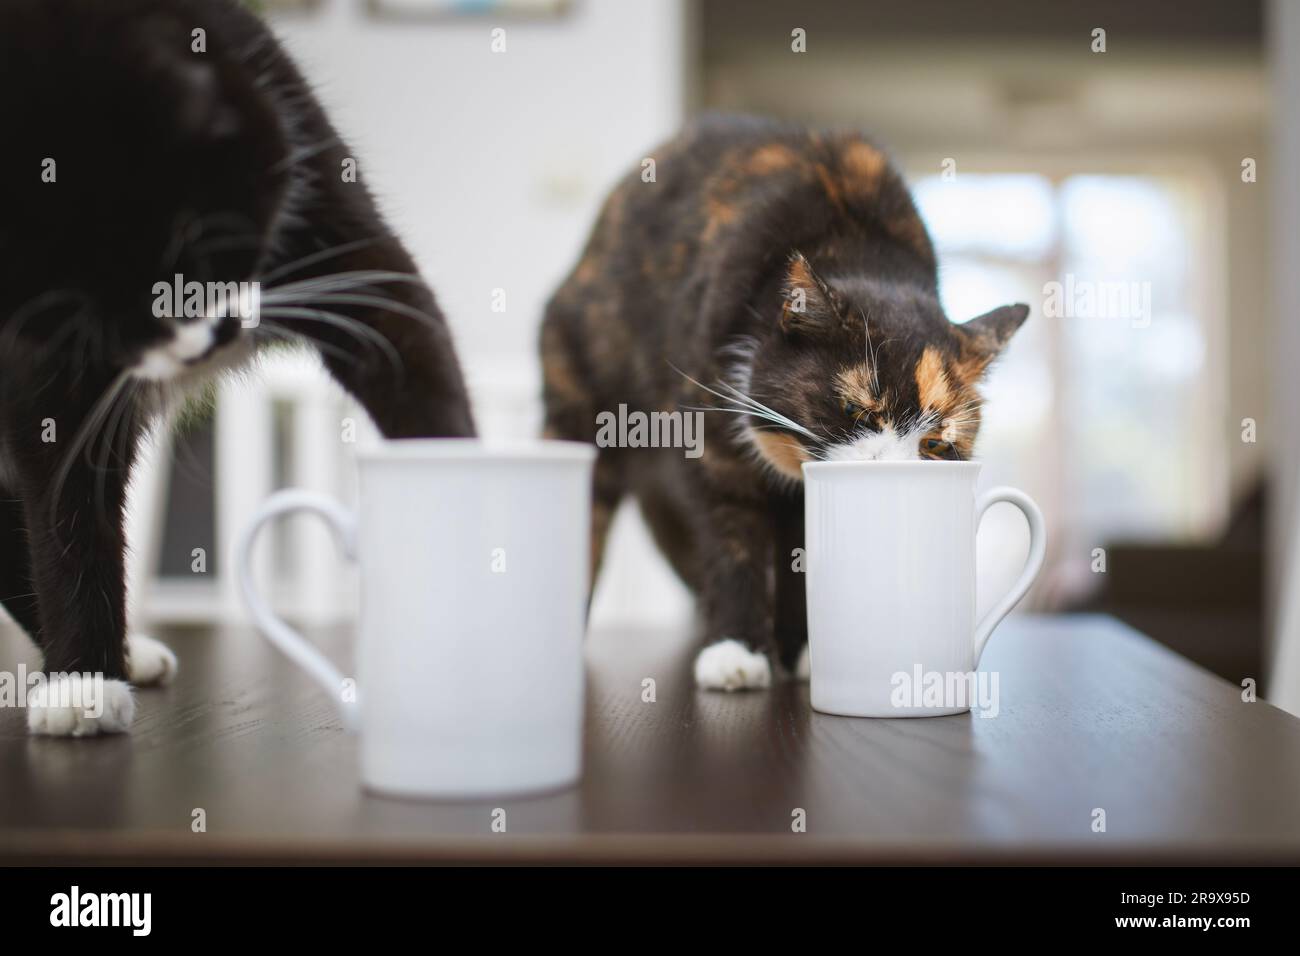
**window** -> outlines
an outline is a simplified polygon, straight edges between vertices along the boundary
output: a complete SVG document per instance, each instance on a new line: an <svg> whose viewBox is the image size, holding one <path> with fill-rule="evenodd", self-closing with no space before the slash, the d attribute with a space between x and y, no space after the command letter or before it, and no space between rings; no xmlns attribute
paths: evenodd
<svg viewBox="0 0 1300 956"><path fill-rule="evenodd" d="M1193 176L1109 173L1065 175L963 173L950 180L932 175L914 184L915 199L940 251L942 303L953 321L964 321L1003 303L1029 302L1032 314L990 377L979 451L991 479L1022 485L1041 502L1053 532L1055 558L1086 562L1093 548L1119 538L1177 539L1204 533L1222 519L1226 506L1220 407L1226 364L1212 352L1219 310L1206 294L1205 274L1212 271L1204 240L1210 205L1206 187Z"/></svg>

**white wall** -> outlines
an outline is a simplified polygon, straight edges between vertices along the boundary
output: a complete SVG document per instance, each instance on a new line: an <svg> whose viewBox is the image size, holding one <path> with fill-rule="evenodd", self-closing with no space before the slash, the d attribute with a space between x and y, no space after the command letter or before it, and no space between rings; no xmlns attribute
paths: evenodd
<svg viewBox="0 0 1300 956"><path fill-rule="evenodd" d="M495 20L484 17L458 17L411 23L370 19L360 3L329 0L320 14L277 19L275 28L314 83L341 132L359 155L362 174L433 284L450 318L467 366L534 356L534 335L543 302L574 261L605 190L657 142L672 134L682 118L682 14L676 3L656 4L653 18L637 5L605 0L574 4L572 13L556 20ZM490 52L490 29L506 29L507 52ZM503 316L490 309L493 288L507 290L507 311Z"/></svg>

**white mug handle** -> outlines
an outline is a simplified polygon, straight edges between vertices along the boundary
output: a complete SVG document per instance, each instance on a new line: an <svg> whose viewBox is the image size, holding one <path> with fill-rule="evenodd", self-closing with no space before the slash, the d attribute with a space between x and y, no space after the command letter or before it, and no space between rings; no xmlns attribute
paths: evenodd
<svg viewBox="0 0 1300 956"><path fill-rule="evenodd" d="M987 612L977 625L974 638L974 659L976 666L994 629L1024 596L1039 572L1045 558L1046 536L1045 524L1041 511L1033 500L1024 492L1008 486L992 488L979 498L976 504L976 532L987 509L996 503L1005 502L1015 505L1024 515L1028 523L1030 534L1029 554L1017 581L1003 598Z"/></svg>
<svg viewBox="0 0 1300 956"><path fill-rule="evenodd" d="M324 519L334 532L345 556L354 562L357 558L357 525L354 515L327 496L303 490L289 489L272 494L260 508L243 534L239 549L239 583L245 603L257 627L280 651L305 670L337 702L344 725L350 730L357 729L357 703L345 701L342 693L344 682L343 675L321 652L274 614L254 584L252 556L257 536L266 523L283 514L301 510L310 512Z"/></svg>

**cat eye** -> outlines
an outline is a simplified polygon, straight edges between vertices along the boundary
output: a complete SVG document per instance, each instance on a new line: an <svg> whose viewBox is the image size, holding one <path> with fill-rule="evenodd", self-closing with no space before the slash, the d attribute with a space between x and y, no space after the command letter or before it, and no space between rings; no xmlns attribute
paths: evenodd
<svg viewBox="0 0 1300 956"><path fill-rule="evenodd" d="M843 413L856 422L860 420L867 410L864 407L850 400L846 400L842 406Z"/></svg>
<svg viewBox="0 0 1300 956"><path fill-rule="evenodd" d="M923 443L924 448L927 453L938 456L945 456L949 454L953 451L953 446L951 442L942 439L926 438Z"/></svg>

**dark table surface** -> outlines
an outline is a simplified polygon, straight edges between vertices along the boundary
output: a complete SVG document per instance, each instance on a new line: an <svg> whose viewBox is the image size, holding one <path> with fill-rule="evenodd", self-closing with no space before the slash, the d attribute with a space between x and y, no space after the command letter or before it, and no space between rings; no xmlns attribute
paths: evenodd
<svg viewBox="0 0 1300 956"><path fill-rule="evenodd" d="M578 787L552 795L458 803L413 802L368 795L358 785L355 740L341 729L329 699L249 629L172 629L159 633L180 655L180 675L168 688L141 691L133 735L76 740L27 737L22 710L0 708L0 862L117 861L515 861L1150 862L1293 862L1300 859L1300 721L1263 702L1243 703L1241 690L1107 618L1018 618L1003 624L980 663L1001 678L999 716L879 720L827 716L811 711L807 685L780 681L772 690L729 695L695 690L690 675L691 648L683 636L651 632L604 633L590 638L585 776ZM0 628L0 670L38 662L25 637ZM341 660L347 636L338 630L317 635ZM642 679L656 679L657 702L642 702ZM505 810L506 833L492 832L493 811ZM191 830L196 808L205 812L206 833ZM1095 809L1105 810L1106 832L1093 832ZM798 810L806 817L806 833L791 830Z"/></svg>

